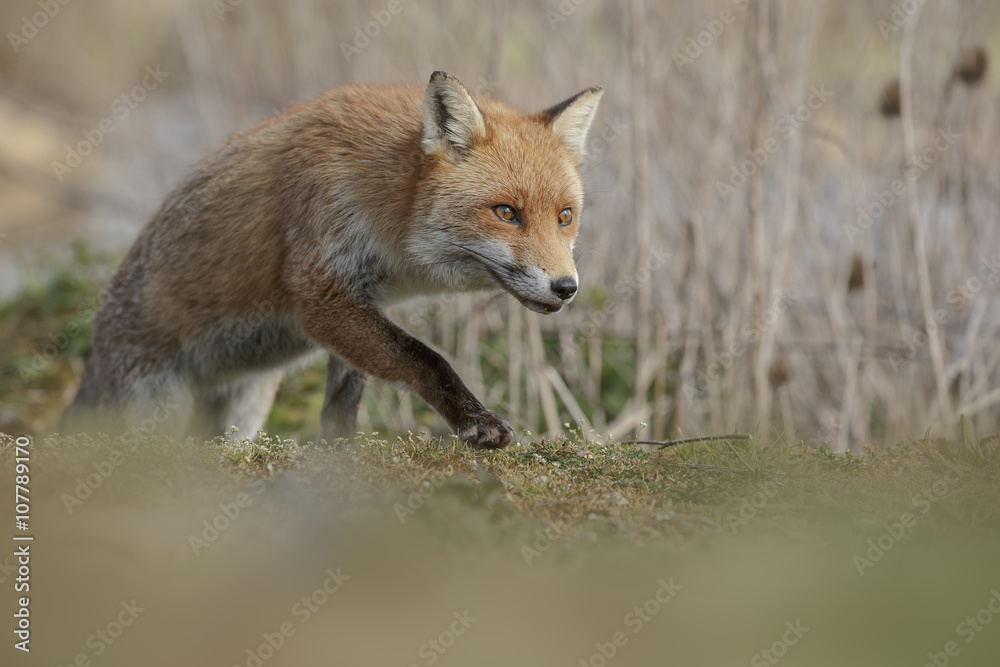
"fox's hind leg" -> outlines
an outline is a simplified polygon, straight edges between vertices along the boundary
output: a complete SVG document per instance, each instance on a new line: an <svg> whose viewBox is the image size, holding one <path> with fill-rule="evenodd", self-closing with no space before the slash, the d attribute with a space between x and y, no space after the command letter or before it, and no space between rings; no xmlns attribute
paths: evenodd
<svg viewBox="0 0 1000 667"><path fill-rule="evenodd" d="M257 432L264 427L276 394L284 374L283 368L260 373L227 386L211 396L206 396L200 407L200 420L210 435L220 435L227 432L229 428L235 426L239 437L254 438Z"/></svg>
<svg viewBox="0 0 1000 667"><path fill-rule="evenodd" d="M321 437L329 443L338 438L352 440L356 433L356 420L358 408L366 380L365 374L351 366L338 355L331 352L328 359L326 386L324 402L321 414Z"/></svg>
<svg viewBox="0 0 1000 667"><path fill-rule="evenodd" d="M91 433L164 435L181 438L187 431L197 405L191 384L184 380L173 369L160 369L145 376L131 378L124 384L128 391L108 392L101 393L100 361L92 355L87 362L84 376L74 401L65 412L59 427L62 433L87 432Z"/></svg>
<svg viewBox="0 0 1000 667"><path fill-rule="evenodd" d="M98 415L99 395L95 379L95 363L91 357L86 364L81 384L73 401L67 408L60 421L59 430L64 434L81 432L99 429L100 422Z"/></svg>

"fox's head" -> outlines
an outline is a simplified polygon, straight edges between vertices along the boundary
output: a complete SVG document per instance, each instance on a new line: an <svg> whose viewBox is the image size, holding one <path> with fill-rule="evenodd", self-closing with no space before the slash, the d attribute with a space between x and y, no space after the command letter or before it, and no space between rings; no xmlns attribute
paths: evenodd
<svg viewBox="0 0 1000 667"><path fill-rule="evenodd" d="M578 278L572 253L580 222L584 196L579 167L585 148L585 139L604 89L590 88L543 112L525 113L492 98L474 99L458 80L442 72L433 73L423 100L422 146L425 166L418 190L426 196L417 214L420 231L412 236L411 250L434 268L447 284L457 289L500 286L532 310L545 313L557 312L577 294Z"/></svg>

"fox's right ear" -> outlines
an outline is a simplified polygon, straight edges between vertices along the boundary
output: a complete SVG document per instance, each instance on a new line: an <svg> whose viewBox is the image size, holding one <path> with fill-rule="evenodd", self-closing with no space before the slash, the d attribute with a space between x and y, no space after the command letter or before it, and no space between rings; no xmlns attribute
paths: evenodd
<svg viewBox="0 0 1000 667"><path fill-rule="evenodd" d="M583 91L559 104L552 107L542 112L554 135L561 140L568 149L580 160L584 156L586 136L594 118L600 100L603 94L603 87L597 86Z"/></svg>
<svg viewBox="0 0 1000 667"><path fill-rule="evenodd" d="M476 141L485 137L485 124L480 110L464 86L455 78L441 71L435 71L431 76L423 101L423 125L422 142L425 153L430 154L440 151L453 151L464 155Z"/></svg>

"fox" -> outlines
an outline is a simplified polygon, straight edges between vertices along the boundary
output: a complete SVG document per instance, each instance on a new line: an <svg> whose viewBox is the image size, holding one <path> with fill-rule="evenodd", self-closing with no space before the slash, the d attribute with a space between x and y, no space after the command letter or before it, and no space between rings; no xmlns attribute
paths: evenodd
<svg viewBox="0 0 1000 667"><path fill-rule="evenodd" d="M96 418L121 428L155 419L171 435L255 433L264 426L285 371L317 354L328 354L320 433L326 442L354 439L359 404L368 375L416 392L443 417L455 434L473 448L506 448L514 432L509 422L479 402L443 357L389 319L383 308L415 297L484 290L508 293L531 312L557 313L576 296L579 280L573 254L585 198L580 165L603 87L591 87L542 112L525 112L491 95L472 95L455 76L436 70L426 85L341 85L231 136L224 145L192 168L141 231L104 291L94 318L91 350L76 397L65 413L64 428Z"/></svg>

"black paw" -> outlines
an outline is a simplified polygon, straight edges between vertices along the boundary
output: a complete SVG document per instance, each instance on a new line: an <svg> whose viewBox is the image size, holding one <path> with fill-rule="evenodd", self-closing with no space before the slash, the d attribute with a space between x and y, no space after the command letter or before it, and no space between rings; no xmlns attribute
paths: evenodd
<svg viewBox="0 0 1000 667"><path fill-rule="evenodd" d="M479 449L483 448L490 449L504 448L510 443L513 433L513 429L507 421L489 410L484 411L470 418L458 431L458 435L473 448Z"/></svg>

